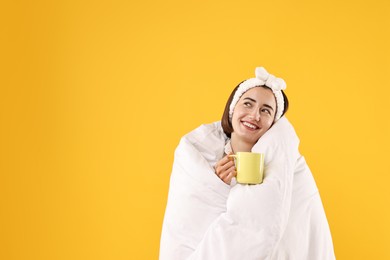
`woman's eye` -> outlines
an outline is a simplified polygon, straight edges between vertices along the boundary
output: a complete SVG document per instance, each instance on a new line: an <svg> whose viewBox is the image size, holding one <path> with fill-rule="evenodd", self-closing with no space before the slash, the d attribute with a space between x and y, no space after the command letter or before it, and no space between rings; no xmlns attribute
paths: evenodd
<svg viewBox="0 0 390 260"><path fill-rule="evenodd" d="M262 109L261 112L269 114L271 114L271 112L267 109Z"/></svg>
<svg viewBox="0 0 390 260"><path fill-rule="evenodd" d="M249 107L251 106L251 103L250 102L246 102L245 101L244 106Z"/></svg>

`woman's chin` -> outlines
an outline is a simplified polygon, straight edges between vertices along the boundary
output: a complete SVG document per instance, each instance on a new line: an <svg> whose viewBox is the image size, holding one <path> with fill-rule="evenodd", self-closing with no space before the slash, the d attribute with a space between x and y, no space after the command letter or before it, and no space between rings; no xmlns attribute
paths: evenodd
<svg viewBox="0 0 390 260"><path fill-rule="evenodd" d="M259 138L256 137L258 136L253 136L253 135L248 137L247 135L236 135L236 137L234 137L240 139L240 142L242 142L253 145L256 144Z"/></svg>

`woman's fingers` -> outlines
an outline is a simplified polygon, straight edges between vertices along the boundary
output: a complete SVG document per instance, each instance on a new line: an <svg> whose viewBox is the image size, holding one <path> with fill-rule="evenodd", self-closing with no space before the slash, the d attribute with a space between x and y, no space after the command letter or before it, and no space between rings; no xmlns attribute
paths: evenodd
<svg viewBox="0 0 390 260"><path fill-rule="evenodd" d="M217 167L215 168L220 167L224 165L230 161L232 161L232 158L229 157L229 155L227 155L224 157L219 161L218 162L216 166Z"/></svg>
<svg viewBox="0 0 390 260"><path fill-rule="evenodd" d="M234 163L232 166L228 168L223 170L224 171L219 171L221 172L217 175L222 179L223 179L233 172L235 172L236 168L235 169Z"/></svg>
<svg viewBox="0 0 390 260"><path fill-rule="evenodd" d="M234 161L228 161L223 165L219 166L217 169L218 171L223 172L232 167L233 165L234 167Z"/></svg>
<svg viewBox="0 0 390 260"><path fill-rule="evenodd" d="M217 163L215 167L215 171L219 178L225 182L225 183L230 184L232 178L236 176L236 170L235 166L234 161L231 157L229 157L230 154L224 157Z"/></svg>
<svg viewBox="0 0 390 260"><path fill-rule="evenodd" d="M222 178L222 179L225 183L230 184L233 177L235 177L237 174L235 170L231 171L230 171L226 177Z"/></svg>

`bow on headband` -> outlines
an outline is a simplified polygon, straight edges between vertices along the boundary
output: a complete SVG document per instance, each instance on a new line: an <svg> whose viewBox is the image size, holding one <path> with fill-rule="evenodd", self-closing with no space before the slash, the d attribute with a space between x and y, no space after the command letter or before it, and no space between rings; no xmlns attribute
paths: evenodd
<svg viewBox="0 0 390 260"><path fill-rule="evenodd" d="M257 78L263 81L265 85L275 91L278 91L286 89L286 84L284 80L280 78L278 78L273 75L268 73L264 67L257 67L255 71L256 78Z"/></svg>

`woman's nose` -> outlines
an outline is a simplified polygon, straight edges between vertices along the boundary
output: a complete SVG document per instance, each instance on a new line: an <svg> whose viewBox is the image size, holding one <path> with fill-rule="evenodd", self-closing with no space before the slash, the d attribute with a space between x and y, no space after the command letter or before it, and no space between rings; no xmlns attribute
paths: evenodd
<svg viewBox="0 0 390 260"><path fill-rule="evenodd" d="M261 120L260 119L260 111L259 111L256 109L254 109L251 114L252 118L253 118L257 121Z"/></svg>

